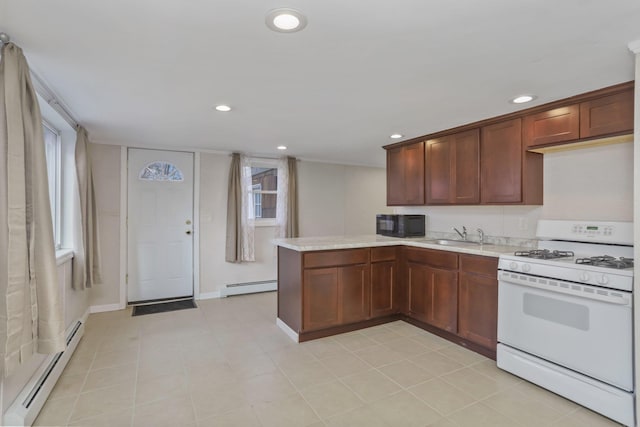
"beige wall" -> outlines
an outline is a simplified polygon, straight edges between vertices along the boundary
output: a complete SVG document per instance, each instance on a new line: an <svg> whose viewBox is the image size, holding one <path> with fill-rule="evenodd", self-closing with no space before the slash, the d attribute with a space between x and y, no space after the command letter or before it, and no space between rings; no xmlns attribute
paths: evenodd
<svg viewBox="0 0 640 427"><path fill-rule="evenodd" d="M544 206L515 206L409 207L396 208L397 212L423 213L428 215L427 224L429 230L436 231L450 232L452 227L466 226L471 234L475 234L478 227L482 228L488 235L531 238L535 237L537 219L582 219L621 221L633 221L633 142L613 145L580 149L544 155Z"/></svg>
<svg viewBox="0 0 640 427"><path fill-rule="evenodd" d="M200 159L200 282L200 293L204 294L218 291L227 284L240 283L255 281L275 280L277 276L276 272L275 251L270 241L274 236L274 227L257 227L255 231L255 247L256 263L235 264L225 262L226 216L228 178L231 157L227 155L219 155L202 153Z"/></svg>
<svg viewBox="0 0 640 427"><path fill-rule="evenodd" d="M90 306L118 304L120 300L119 290L120 258L120 146L92 144L91 151L97 207L99 219L100 246L102 257L102 272L103 284L94 286L90 290Z"/></svg>
<svg viewBox="0 0 640 427"><path fill-rule="evenodd" d="M385 206L385 170L381 168L350 166L300 161L298 165L300 220L300 231L302 236L319 236L375 233L374 214L391 211ZM208 297L228 284L245 282L273 280L277 279L275 247L271 242L275 235L275 227L257 227L255 235L256 249L256 263L234 264L225 262L226 204L230 155L201 153L200 158L200 293ZM119 251L120 197L119 177L120 173L120 146L94 145L92 153L98 209L100 217L101 247L103 259L104 283L91 289L91 306L118 304L120 300L119 289L120 255Z"/></svg>

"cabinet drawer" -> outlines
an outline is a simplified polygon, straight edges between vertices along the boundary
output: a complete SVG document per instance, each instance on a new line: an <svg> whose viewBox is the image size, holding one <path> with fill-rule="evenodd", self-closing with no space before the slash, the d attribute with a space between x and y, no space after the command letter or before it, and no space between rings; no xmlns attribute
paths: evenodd
<svg viewBox="0 0 640 427"><path fill-rule="evenodd" d="M334 266L369 263L369 248L359 249L310 252L304 254L304 268L310 268Z"/></svg>
<svg viewBox="0 0 640 427"><path fill-rule="evenodd" d="M466 255L460 255L460 268L462 272L476 274L486 276L493 278L497 278L498 259L493 257Z"/></svg>
<svg viewBox="0 0 640 427"><path fill-rule="evenodd" d="M391 261L396 260L398 247L396 246L389 247L377 247L371 248L371 262Z"/></svg>
<svg viewBox="0 0 640 427"><path fill-rule="evenodd" d="M405 251L406 260L410 262L414 262L427 265L436 268L454 270L458 268L458 255L455 253L444 251L416 248L406 248Z"/></svg>
<svg viewBox="0 0 640 427"><path fill-rule="evenodd" d="M529 147L554 143L577 140L579 137L579 118L580 110L577 104L526 116L524 120L524 131L526 146Z"/></svg>
<svg viewBox="0 0 640 427"><path fill-rule="evenodd" d="M614 134L624 132L630 132L633 130L634 110L634 93L631 89L624 92L581 103L580 106L580 138L586 138L609 134Z"/></svg>

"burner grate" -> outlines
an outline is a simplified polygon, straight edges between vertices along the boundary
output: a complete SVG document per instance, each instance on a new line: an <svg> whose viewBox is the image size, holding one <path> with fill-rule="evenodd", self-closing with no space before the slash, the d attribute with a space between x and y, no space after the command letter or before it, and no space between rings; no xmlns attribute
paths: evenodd
<svg viewBox="0 0 640 427"><path fill-rule="evenodd" d="M634 260L631 258L627 258L623 257L617 258L607 255L602 255L604 256L599 256L587 258L579 258L575 260L577 264L591 265L601 267L620 269L630 268L634 266Z"/></svg>
<svg viewBox="0 0 640 427"><path fill-rule="evenodd" d="M532 258L539 259L552 259L572 257L575 255L572 251L561 251L555 250L551 251L546 249L543 250L539 250L519 251L515 252L515 256L519 256Z"/></svg>

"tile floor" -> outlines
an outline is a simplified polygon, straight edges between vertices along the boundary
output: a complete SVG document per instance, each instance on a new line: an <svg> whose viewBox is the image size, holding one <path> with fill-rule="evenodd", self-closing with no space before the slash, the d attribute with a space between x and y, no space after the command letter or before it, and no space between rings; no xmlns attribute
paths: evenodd
<svg viewBox="0 0 640 427"><path fill-rule="evenodd" d="M197 302L200 308L131 318L130 310L91 315L87 323L85 336L36 421L36 425L101 426L296 426L367 426L497 427L502 426L604 426L616 424L571 402L497 369L492 361L401 321L300 344L294 343L275 326L276 300L275 292Z"/></svg>

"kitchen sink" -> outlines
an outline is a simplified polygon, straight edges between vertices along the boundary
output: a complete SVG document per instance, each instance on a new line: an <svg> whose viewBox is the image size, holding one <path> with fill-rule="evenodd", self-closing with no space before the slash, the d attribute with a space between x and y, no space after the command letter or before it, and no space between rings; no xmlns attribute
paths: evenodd
<svg viewBox="0 0 640 427"><path fill-rule="evenodd" d="M482 244L480 242L466 241L461 240L439 239L435 239L433 240L425 240L426 243L430 243L435 244L446 246L477 246Z"/></svg>

